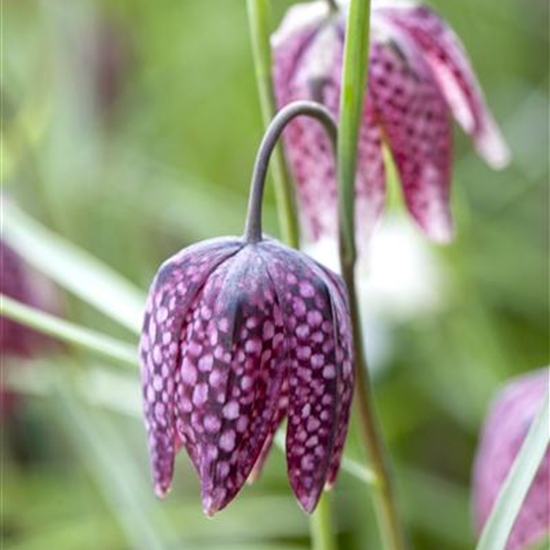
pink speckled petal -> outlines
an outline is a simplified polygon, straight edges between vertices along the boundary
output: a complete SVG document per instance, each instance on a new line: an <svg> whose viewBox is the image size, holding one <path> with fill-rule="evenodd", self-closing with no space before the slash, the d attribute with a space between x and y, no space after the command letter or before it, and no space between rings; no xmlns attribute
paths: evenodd
<svg viewBox="0 0 550 550"><path fill-rule="evenodd" d="M273 84L279 108L293 100L294 91L290 84L299 66L303 55L317 35L321 22L328 12L325 2L313 2L306 4L299 4L291 7L288 11L280 26L271 38L273 62Z"/></svg>
<svg viewBox="0 0 550 550"><path fill-rule="evenodd" d="M335 483L340 467L345 442L347 435L354 389L353 348L351 320L349 314L349 310L347 290L341 278L328 270L324 270L333 283L337 293L331 293L334 313L338 328L337 332L338 346L342 351L342 374L338 382L338 395L340 396L341 410L338 420L335 443L332 453L326 487L331 488Z"/></svg>
<svg viewBox="0 0 550 550"><path fill-rule="evenodd" d="M382 132L375 117L372 99L367 94L359 134L357 168L355 186L355 210L357 246L360 254L369 246L371 236L384 209L386 197L386 180L384 160L382 152Z"/></svg>
<svg viewBox="0 0 550 550"><path fill-rule="evenodd" d="M344 413L340 394L345 358L351 352L347 348L350 340L340 341L333 302L341 299L338 292L323 268L308 258L293 251L265 243L261 249L270 255L269 271L277 289L283 312L287 344L289 396L288 413L289 417L286 441L287 463L290 483L298 500L305 511L311 513L315 507L329 475L333 453Z"/></svg>
<svg viewBox="0 0 550 550"><path fill-rule="evenodd" d="M260 454L251 472L247 481L249 483L253 483L258 480L261 475L263 468L271 449L276 434L282 422L287 415L288 411L288 381L285 379L282 386L277 410L276 414L270 422L268 435L265 441Z"/></svg>
<svg viewBox="0 0 550 550"><path fill-rule="evenodd" d="M316 121L303 116L289 123L283 134L285 153L289 167L295 180L300 217L304 236L308 241L319 239L323 235L335 236L337 229L337 206L334 156L331 143L323 127ZM334 114L338 110L339 78L335 69L341 61L342 41L335 25L329 25L313 34L303 33L301 47L292 52L293 43L285 43L274 50L274 79L277 104L279 108L295 100L302 99L316 100L322 103ZM287 50L295 54L294 62L290 67L281 61L288 55Z"/></svg>
<svg viewBox="0 0 550 550"><path fill-rule="evenodd" d="M473 486L473 499L476 530L480 533L491 511L499 491L522 444L533 420L541 407L550 383L550 369L545 368L513 380L499 393L492 407L484 428L474 467ZM506 550L522 550L534 543L550 530L550 448L544 458L519 513L506 546Z"/></svg>
<svg viewBox="0 0 550 550"><path fill-rule="evenodd" d="M162 265L151 286L147 304L140 343L140 356L145 420L155 487L155 491L159 497L164 497L170 488L173 472L174 456L179 445L174 426L174 398L177 382L177 367L179 355L179 341L186 314L197 293L212 270L242 247L242 243L235 239L215 239L188 248L177 254Z"/></svg>
<svg viewBox="0 0 550 550"><path fill-rule="evenodd" d="M438 82L455 117L465 131L472 136L479 154L494 168L502 168L509 162L510 154L507 146L486 104L483 93L472 68L471 63L460 39L442 18L429 7L415 4L411 5L396 2L394 6L378 10L410 34L422 49L433 69Z"/></svg>
<svg viewBox="0 0 550 550"><path fill-rule="evenodd" d="M182 361L177 401L178 411L177 429L197 469L201 480L204 512L211 515L225 507L243 486L260 454L278 407L282 384L286 374L285 347L282 318L274 288L255 246L250 245L244 248L212 273L191 308L181 348Z"/></svg>
<svg viewBox="0 0 550 550"><path fill-rule="evenodd" d="M369 87L376 114L384 130L400 176L408 209L423 230L435 241L446 242L453 237L453 225L449 206L451 169L451 132L447 106L429 67L408 45L401 36L400 44L376 42L371 45Z"/></svg>
<svg viewBox="0 0 550 550"><path fill-rule="evenodd" d="M286 41L277 41L274 50L274 79L276 100L279 108L294 100L309 99L323 103L336 117L339 110L341 69L343 52L343 31L339 22L332 20L324 25L318 25L316 33L305 28ZM296 182L301 222L306 240L313 241L324 237L337 238L337 203L334 153L326 132L318 122L304 117L294 120L284 132L285 153L292 173ZM385 196L385 177L381 145L381 134L373 116L372 106L367 98L360 131L359 154L356 181L356 215L360 240L363 244L370 234L383 208Z"/></svg>

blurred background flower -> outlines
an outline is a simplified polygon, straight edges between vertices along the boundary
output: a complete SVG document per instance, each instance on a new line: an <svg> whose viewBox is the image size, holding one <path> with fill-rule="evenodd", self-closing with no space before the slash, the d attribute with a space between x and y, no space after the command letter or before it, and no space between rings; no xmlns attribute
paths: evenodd
<svg viewBox="0 0 550 550"><path fill-rule="evenodd" d="M362 307L361 313L365 338L368 345L369 364L376 372L391 363L395 343L393 337L398 326L441 311L446 301L446 268L442 259L408 217L401 213L394 212L382 219L376 230L368 248L358 264L358 290ZM340 268L336 241L331 238L324 238L305 247L305 251L320 262L338 272Z"/></svg>
<svg viewBox="0 0 550 550"><path fill-rule="evenodd" d="M1 355L0 404L1 420L7 423L14 418L18 398L9 388L5 388L2 382L8 369L21 367L32 362L32 358L51 353L55 351L59 352L61 348L58 342L24 325L0 316L0 351ZM34 308L52 313L61 314L62 310L62 302L60 293L50 281L30 267L7 243L0 239L0 293ZM1 202L8 200L3 193L0 197ZM10 429L5 423L4 429Z"/></svg>
<svg viewBox="0 0 550 550"><path fill-rule="evenodd" d="M489 516L498 494L531 426L543 403L550 386L550 368L543 368L521 376L507 382L494 399L487 417L475 462L473 481L474 518L477 531L481 531ZM506 550L519 550L530 547L550 534L550 449L548 449L538 470L517 518L506 546Z"/></svg>
<svg viewBox="0 0 550 550"><path fill-rule="evenodd" d="M492 168L502 168L509 163L509 152L487 105L465 48L449 23L425 4L386 1L381 4L373 2L372 11L367 89L360 124L355 192L355 211L358 248L362 250L385 206L386 180L383 145L389 149L399 175L405 203L409 212L429 238L444 243L452 240L454 230L450 206L450 187L452 175L452 134L451 121L453 117L471 137L478 153ZM294 100L305 99L322 102L335 116L339 113L345 33L345 9L340 10L324 1L297 4L289 10L280 26L272 36L274 90L277 104L281 107ZM337 227L336 169L329 140L317 123L306 119L296 119L285 132L285 151L296 185L297 200L306 242L328 236L336 237Z"/></svg>
<svg viewBox="0 0 550 550"><path fill-rule="evenodd" d="M3 0L2 143L2 183L27 213L56 233L100 258L144 291L160 262L190 242L221 234L241 233L252 163L262 131L248 35L245 3L240 0L147 1L143 0ZM464 41L495 115L512 150L513 162L507 170L494 173L478 158L461 132L456 131L453 210L457 231L456 240L445 248L411 244L410 237L391 237L393 220L388 220L389 239L373 235L372 270L376 294L364 299L365 310L386 325L386 353L376 380L377 404L396 464L399 493L415 546L424 550L465 550L474 547L469 505L470 474L480 427L489 402L500 382L549 361L548 326L548 3L535 0L439 0L432 2ZM283 453L271 452L263 478L214 521L203 520L191 464L182 456L176 461L178 487L169 501L159 504L150 496L145 437L139 414L138 372L123 370L78 352L54 360L37 356L31 369L11 369L3 384L26 395L22 428L35 458L24 469L13 457L11 442L2 439L2 544L6 550L160 548L266 550L307 548L308 522L299 512L286 482ZM341 549L358 550L378 544L373 512L362 485L344 469L334 495ZM136 343L136 336L73 296L69 298L65 314L73 321ZM107 118L98 88L98 54L123 60L106 63L114 73ZM267 232L278 234L270 185L264 220ZM274 29L291 2L272 2ZM348 456L362 457L351 429ZM375 263L389 266L377 280ZM367 352L374 351L377 334L371 334ZM116 47L101 37L106 27ZM420 232L408 222L407 235ZM413 255L415 268L405 268Z"/></svg>

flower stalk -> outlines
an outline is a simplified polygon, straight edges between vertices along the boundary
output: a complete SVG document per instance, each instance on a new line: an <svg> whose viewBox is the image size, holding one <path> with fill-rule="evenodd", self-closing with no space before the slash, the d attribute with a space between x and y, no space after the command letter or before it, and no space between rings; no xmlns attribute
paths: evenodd
<svg viewBox="0 0 550 550"><path fill-rule="evenodd" d="M313 543L313 548L316 550L337 550L336 542L332 528L331 511L331 503L329 497L328 499L326 493L319 501L316 509L310 520L311 528L311 532Z"/></svg>
<svg viewBox="0 0 550 550"><path fill-rule="evenodd" d="M250 243L259 242L262 238L262 206L266 175L268 169L270 158L285 127L295 118L299 116L307 116L315 119L321 123L335 144L337 131L336 124L330 112L323 105L309 101L298 101L287 105L277 113L268 127L260 146L253 171L245 231L245 240Z"/></svg>
<svg viewBox="0 0 550 550"><path fill-rule="evenodd" d="M407 547L404 531L398 512L394 491L390 464L378 424L373 404L373 393L367 365L364 344L362 336L355 282L355 267L356 259L354 202L355 174L357 159L357 145L368 72L370 16L370 0L351 0L347 17L340 105L339 137L337 148L338 191L339 209L341 270L349 293L355 355L354 362L356 373L355 408L360 421L361 435L371 460L372 467L377 477L377 489L374 493L377 516L385 550L403 550Z"/></svg>

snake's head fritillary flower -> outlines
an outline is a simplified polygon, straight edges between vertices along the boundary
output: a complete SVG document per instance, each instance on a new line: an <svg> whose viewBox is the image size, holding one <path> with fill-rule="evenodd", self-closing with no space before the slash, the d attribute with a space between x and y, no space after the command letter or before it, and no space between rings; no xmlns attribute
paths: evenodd
<svg viewBox="0 0 550 550"><path fill-rule="evenodd" d="M494 401L484 428L474 467L473 491L474 514L477 532L481 532L483 526L487 520L500 489L520 449L530 427L543 402L550 383L550 369L545 368L513 380L507 384ZM546 453L520 511L507 544L506 550L518 550L527 548L550 532L550 448Z"/></svg>
<svg viewBox="0 0 550 550"><path fill-rule="evenodd" d="M175 454L184 446L201 480L203 508L209 516L227 506L246 482L258 476L280 424L287 416L286 453L289 482L303 510L312 513L324 488L332 486L337 475L346 436L354 383L352 334L347 291L341 278L309 257L274 240L262 237L261 211L268 160L275 143L289 121L301 114L318 118L334 138L336 126L328 110L310 102L298 102L281 110L272 121L260 146L253 175L245 236L212 239L182 250L162 265L150 289L140 344L140 354L145 416L156 494L162 498L171 487Z"/></svg>
<svg viewBox="0 0 550 550"><path fill-rule="evenodd" d="M288 415L286 454L290 483L303 509L309 513L313 510L325 485L333 482L337 473L346 433L353 386L351 339L346 291L339 277L306 256L273 240L248 243L238 238L221 238L199 243L181 251L161 266L150 290L141 340L141 360L146 423L156 491L159 496L165 496L171 485L175 453L184 445L200 477L204 510L210 515L226 506L237 494L255 467L259 467L283 418Z"/></svg>
<svg viewBox="0 0 550 550"><path fill-rule="evenodd" d="M385 169L381 144L386 143L392 154L401 182L407 208L422 230L436 242L451 241L454 229L449 205L451 174L451 114L472 138L480 155L494 168L504 167L510 155L488 109L466 53L459 39L443 19L428 7L404 2L382 2L372 9L369 77L359 141L359 154L356 178L356 225L362 232L357 242L365 242L381 213L385 202ZM344 13L330 11L327 2L320 1L292 6L272 40L274 65L273 72L276 99L279 107L298 99L310 99L320 102L336 115L339 109L345 25ZM285 133L285 152L296 183L303 227L307 241L315 241L323 237L335 238L337 227L335 167L327 138L314 121L296 120Z"/></svg>

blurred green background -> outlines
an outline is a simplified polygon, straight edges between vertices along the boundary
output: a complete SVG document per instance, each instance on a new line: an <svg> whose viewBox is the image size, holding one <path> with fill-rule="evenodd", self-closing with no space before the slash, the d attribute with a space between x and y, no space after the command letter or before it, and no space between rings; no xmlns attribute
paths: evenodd
<svg viewBox="0 0 550 550"><path fill-rule="evenodd" d="M2 184L28 214L110 265L145 291L160 261L192 241L242 231L250 173L261 129L244 0L2 0ZM376 357L376 396L382 421L396 465L399 495L415 546L419 550L465 550L473 547L469 497L470 474L479 429L490 399L503 379L548 363L548 3L543 0L439 0L433 4L449 20L466 45L490 103L513 152L513 164L503 172L491 172L475 154L469 141L456 129L453 201L458 233L455 243L443 248L422 243L430 257L428 268L421 257L415 269L437 270L438 304L401 314L385 310L383 301L369 317L373 354L383 339L384 353ZM166 503L153 499L139 404L137 375L78 352L24 364L7 378L23 392L15 410L2 420L2 477L1 544L5 550L80 549L295 549L308 548L309 526L290 493L282 454L274 449L261 482L244 489L236 502L212 521L202 517L197 481L186 456L178 457L175 485ZM343 471L333 499L340 549L380 548L367 487ZM133 342L136 337L68 294L63 307L70 320ZM265 217L267 231L277 234L271 187ZM272 1L275 26L291 1ZM409 240L396 241L393 253L398 259ZM352 433L348 454L362 459Z"/></svg>

